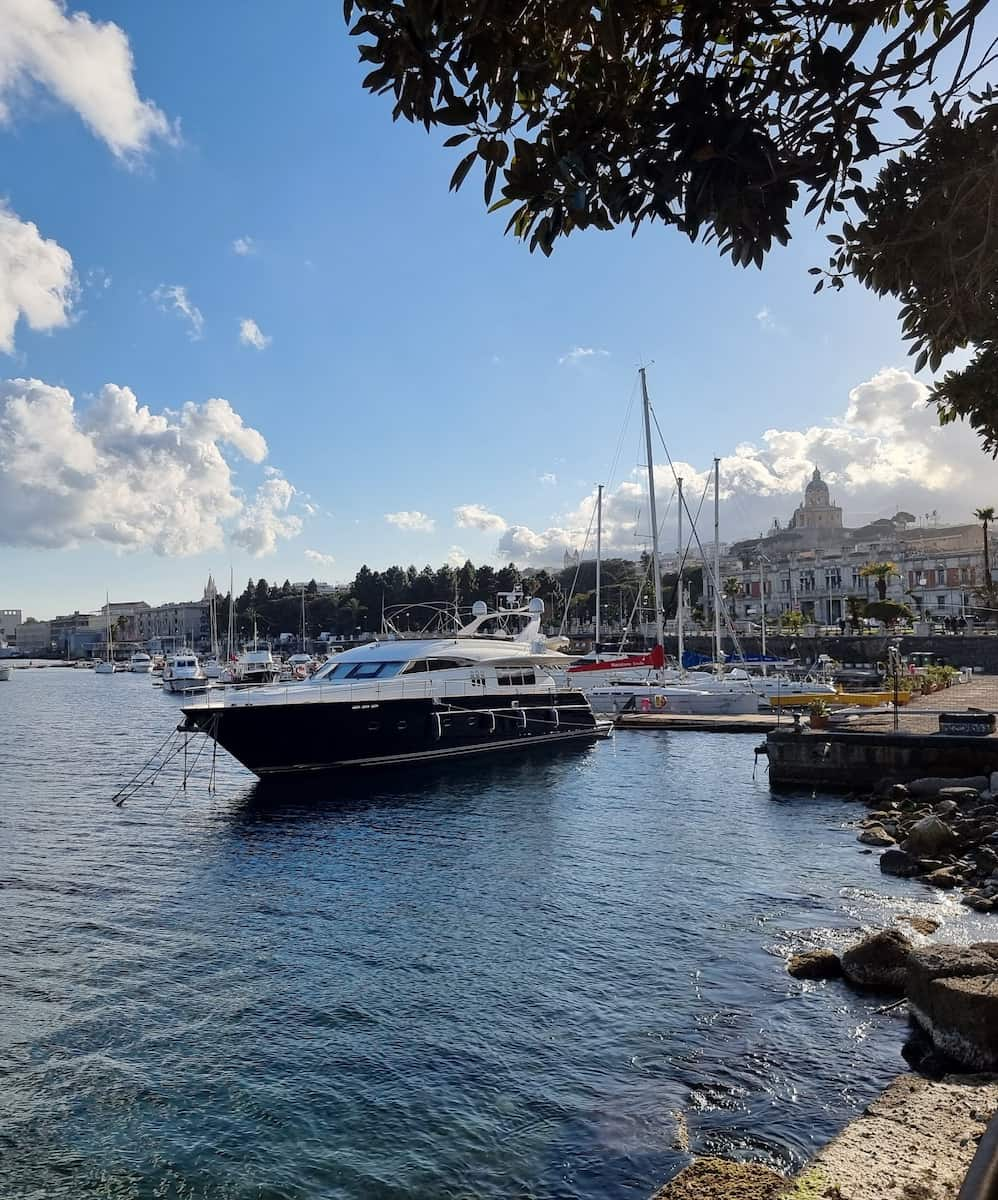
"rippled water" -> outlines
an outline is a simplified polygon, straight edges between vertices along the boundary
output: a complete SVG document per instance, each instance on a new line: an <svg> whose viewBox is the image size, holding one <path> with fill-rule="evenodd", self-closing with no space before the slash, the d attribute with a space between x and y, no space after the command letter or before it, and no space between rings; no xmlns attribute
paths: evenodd
<svg viewBox="0 0 998 1200"><path fill-rule="evenodd" d="M587 750L315 785L261 786L223 755L214 797L198 782L179 792L175 773L116 809L109 798L178 720L178 704L142 678L53 669L19 671L0 691L0 1194L6 1197L406 1198L419 1197L645 1197L686 1161L679 1128L687 1124L691 1148L797 1164L902 1068L900 1022L836 985L799 985L786 976L782 957L803 940L826 942L897 911L932 911L959 927L956 903L910 881L883 881L844 824L857 810L837 798L770 797L763 774L753 783L753 736L632 732Z"/></svg>

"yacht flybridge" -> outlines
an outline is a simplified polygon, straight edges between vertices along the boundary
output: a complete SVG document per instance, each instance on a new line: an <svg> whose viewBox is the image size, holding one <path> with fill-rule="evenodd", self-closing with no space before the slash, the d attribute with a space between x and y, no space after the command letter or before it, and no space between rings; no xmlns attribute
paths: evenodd
<svg viewBox="0 0 998 1200"><path fill-rule="evenodd" d="M527 604L490 611L481 601L472 608L472 620L450 635L413 640L392 637L339 653L307 681L245 691L229 690L184 707L184 729L206 733L258 776L308 774L341 769L438 761L487 753L591 741L609 734L611 724L596 717L582 692L558 686L550 672L572 661L544 642L540 627L543 603L535 598Z"/></svg>

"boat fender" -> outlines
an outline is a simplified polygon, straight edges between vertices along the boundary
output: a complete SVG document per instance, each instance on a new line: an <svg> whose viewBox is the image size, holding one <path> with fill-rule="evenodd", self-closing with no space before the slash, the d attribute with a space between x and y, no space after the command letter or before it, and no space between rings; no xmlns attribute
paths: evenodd
<svg viewBox="0 0 998 1200"><path fill-rule="evenodd" d="M650 709L650 703L648 697L641 697L641 706L642 712L647 713Z"/></svg>

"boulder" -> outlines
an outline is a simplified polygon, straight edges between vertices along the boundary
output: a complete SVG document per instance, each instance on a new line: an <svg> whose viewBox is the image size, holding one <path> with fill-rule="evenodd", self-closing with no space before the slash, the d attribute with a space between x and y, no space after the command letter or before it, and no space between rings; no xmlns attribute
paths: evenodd
<svg viewBox="0 0 998 1200"><path fill-rule="evenodd" d="M954 848L957 840L949 826L937 816L932 815L919 820L912 826L902 847L906 852L915 856L934 856L948 851Z"/></svg>
<svg viewBox="0 0 998 1200"><path fill-rule="evenodd" d="M903 993L908 970L908 959L912 949L912 942L898 929L889 929L869 935L843 954L841 960L843 974L848 981L856 986L873 990Z"/></svg>
<svg viewBox="0 0 998 1200"><path fill-rule="evenodd" d="M905 989L912 1015L930 1036L934 1045L968 1070L998 1070L998 950L992 952L992 944L967 947L933 945L914 950L909 956Z"/></svg>
<svg viewBox="0 0 998 1200"><path fill-rule="evenodd" d="M899 803L908 799L909 795L909 789L903 784L893 784L888 791L888 798Z"/></svg>
<svg viewBox="0 0 998 1200"><path fill-rule="evenodd" d="M956 786L941 788L938 794L941 802L952 802L954 807L969 803L976 805L980 798L980 790L972 787ZM939 812L939 803L934 806Z"/></svg>
<svg viewBox="0 0 998 1200"><path fill-rule="evenodd" d="M952 779L929 777L912 781L907 785L909 793L913 796L925 797L930 796L937 796L942 790L952 788L972 788L976 793L985 790L988 786L988 779L983 776L957 779Z"/></svg>
<svg viewBox="0 0 998 1200"><path fill-rule="evenodd" d="M903 878L911 877L919 873L918 861L902 850L892 848L884 851L879 860L880 869L882 873Z"/></svg>
<svg viewBox="0 0 998 1200"><path fill-rule="evenodd" d="M728 1161L718 1158L709 1157L696 1160L653 1195L652 1200L777 1200L786 1195L791 1186L790 1180L761 1164Z"/></svg>
<svg viewBox="0 0 998 1200"><path fill-rule="evenodd" d="M880 824L873 824L866 828L859 834L858 839L863 844L874 846L890 846L895 844L895 838Z"/></svg>
<svg viewBox="0 0 998 1200"><path fill-rule="evenodd" d="M935 932L940 926L940 922L934 919L918 915L909 915L898 918L899 920L906 923L917 932L924 935L929 935Z"/></svg>
<svg viewBox="0 0 998 1200"><path fill-rule="evenodd" d="M840 959L832 950L820 949L795 955L789 960L787 968L789 974L795 978L813 980L841 977L842 967Z"/></svg>
<svg viewBox="0 0 998 1200"><path fill-rule="evenodd" d="M950 889L956 886L959 880L954 871L954 867L943 867L929 873L925 877L925 881L933 886L944 889Z"/></svg>
<svg viewBox="0 0 998 1200"><path fill-rule="evenodd" d="M934 812L941 817L949 816L958 811L959 806L957 800L948 798L941 800L934 805Z"/></svg>

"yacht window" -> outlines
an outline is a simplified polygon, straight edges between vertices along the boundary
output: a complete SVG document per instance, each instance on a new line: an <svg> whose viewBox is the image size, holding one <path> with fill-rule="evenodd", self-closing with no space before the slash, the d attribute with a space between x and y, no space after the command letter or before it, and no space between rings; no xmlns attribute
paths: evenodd
<svg viewBox="0 0 998 1200"><path fill-rule="evenodd" d="M388 678L399 673L405 664L401 662L362 662L354 665L348 676L351 681Z"/></svg>
<svg viewBox="0 0 998 1200"><path fill-rule="evenodd" d="M387 679L399 673L405 664L401 662L387 662L379 661L351 662L342 662L330 663L314 676L312 680L324 683L346 683L376 679Z"/></svg>
<svg viewBox="0 0 998 1200"><path fill-rule="evenodd" d="M471 665L468 660L436 658L426 659L426 669L430 671L454 669Z"/></svg>
<svg viewBox="0 0 998 1200"><path fill-rule="evenodd" d="M423 659L414 660L407 664L401 673L405 674L414 673L425 673L428 669L427 664L427 660Z"/></svg>
<svg viewBox="0 0 998 1200"><path fill-rule="evenodd" d="M497 684L500 686L530 686L536 684L535 675L533 670L525 671L497 671Z"/></svg>

